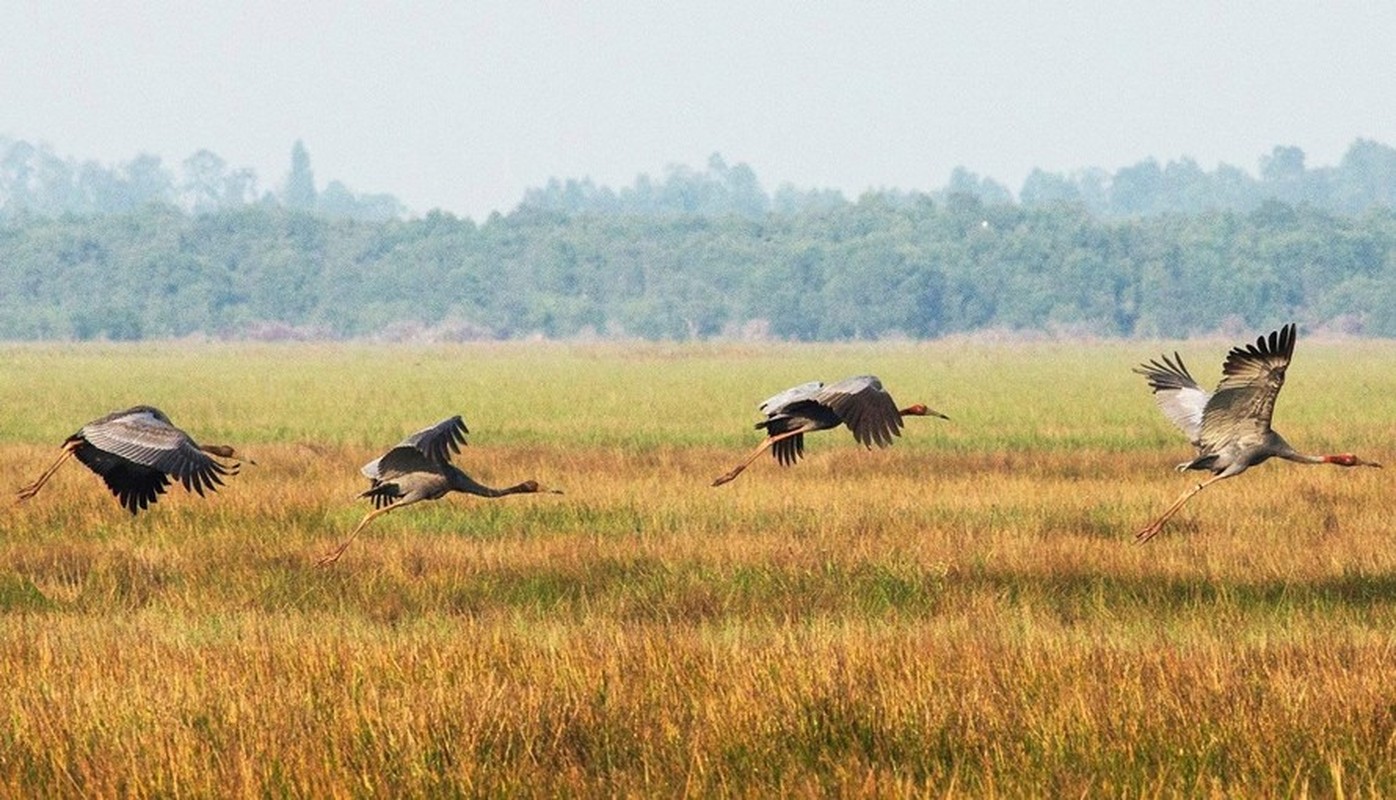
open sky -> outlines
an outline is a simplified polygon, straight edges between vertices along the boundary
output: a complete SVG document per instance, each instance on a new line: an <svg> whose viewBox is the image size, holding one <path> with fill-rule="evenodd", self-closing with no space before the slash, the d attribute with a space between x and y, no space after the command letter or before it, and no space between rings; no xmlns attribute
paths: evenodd
<svg viewBox="0 0 1396 800"><path fill-rule="evenodd" d="M357 192L392 192L416 214L437 208L476 218L515 207L525 190L555 177L587 177L615 188L678 163L703 168L712 152L752 167L765 187L837 188L852 198L869 188L938 189L959 164L1017 190L1034 166L1055 172L1191 157L1209 170L1222 161L1252 171L1274 145L1299 145L1312 166L1333 165L1359 136L1396 145L1396 4L1369 2L788 2L438 2L0 0L0 136L43 142L65 157L115 164L151 152L173 169L199 148L211 149L236 167L253 167L264 190L282 183L294 140L305 141L319 183L338 178Z"/></svg>

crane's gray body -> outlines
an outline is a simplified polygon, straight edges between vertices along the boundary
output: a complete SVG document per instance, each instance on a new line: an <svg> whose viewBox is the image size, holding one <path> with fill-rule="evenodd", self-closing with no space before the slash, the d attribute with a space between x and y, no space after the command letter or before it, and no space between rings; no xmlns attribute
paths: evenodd
<svg viewBox="0 0 1396 800"><path fill-rule="evenodd" d="M152 406L139 405L125 410L111 413L86 424L65 442L81 462L101 477L121 504L133 514L156 502L158 496L166 491L172 476L178 479L186 489L202 496L206 490L215 491L222 482L220 477L236 473L237 467L222 464L212 458L188 434L176 427L164 413ZM230 448L215 448L230 452Z"/></svg>
<svg viewBox="0 0 1396 800"><path fill-rule="evenodd" d="M542 492L537 481L530 480L502 489L495 489L476 482L449 461L465 443L465 435L468 431L461 416L455 415L414 433L384 454L363 466L360 471L370 479L370 487L358 496L371 499L374 506L350 533L344 542L317 562L320 567L336 563L363 528L376 517L423 500L435 500L453 491L493 498L511 494Z"/></svg>
<svg viewBox="0 0 1396 800"><path fill-rule="evenodd" d="M1160 515L1136 534L1136 541L1144 543L1160 532L1165 523L1191 498L1211 484L1236 475L1275 456L1298 463L1380 467L1379 463L1366 461L1351 453L1314 455L1298 452L1271 427L1274 406L1292 356L1297 332L1292 322L1249 345L1232 348L1223 364L1223 379L1211 395L1200 388L1177 353L1141 365L1134 370L1145 376L1164 415L1187 435L1197 449L1197 457L1177 466L1181 470L1205 470L1213 473L1212 477L1186 490Z"/></svg>
<svg viewBox="0 0 1396 800"><path fill-rule="evenodd" d="M1197 457L1178 466L1180 470L1206 470L1221 476L1234 476L1273 457L1308 461L1271 427L1274 406L1293 353L1295 329L1291 323L1265 337L1258 338L1255 344L1231 349L1223 366L1224 377L1214 393L1203 390L1189 373L1178 353L1142 365L1134 370L1145 376L1164 415L1186 434L1197 449Z"/></svg>
<svg viewBox="0 0 1396 800"><path fill-rule="evenodd" d="M783 391L762 402L758 408L768 419L755 424L757 429L765 429L770 437L798 431L800 432L777 442L771 447L775 460L784 465L794 464L804 453L804 433L834 428L845 423L858 442L868 447L887 447L903 428L902 416L895 403L878 378L869 374L849 378L827 385L816 380Z"/></svg>
<svg viewBox="0 0 1396 800"><path fill-rule="evenodd" d="M465 443L468 430L461 416L456 415L410 435L383 455L364 465L360 471L371 480L371 487L359 496L371 498L376 509L392 505L402 506L421 501L438 499L453 491L488 497L538 490L536 482L529 481L504 489L497 489L480 484L449 461Z"/></svg>

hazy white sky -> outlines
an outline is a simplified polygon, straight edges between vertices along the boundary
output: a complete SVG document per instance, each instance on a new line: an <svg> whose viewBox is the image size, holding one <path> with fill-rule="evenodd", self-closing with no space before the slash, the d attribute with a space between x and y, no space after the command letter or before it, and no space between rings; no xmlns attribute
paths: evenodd
<svg viewBox="0 0 1396 800"><path fill-rule="evenodd" d="M1016 192L1032 167L1061 172L1191 156L1208 170L1223 161L1255 172L1259 157L1279 143L1301 146L1311 166L1334 164L1358 136L1396 145L1396 4L1327 2L825 2L389 3L309 2L67 2L0 0L0 135L47 143L61 156L117 163L146 151L173 167L201 147L257 172L262 190L281 184L295 139L306 142L319 183L338 178L359 192L391 192L417 214L437 207L476 218L515 207L525 191L553 177L585 177L617 187L678 162L701 168L713 152L752 167L768 191L788 182L803 188L838 188L853 198L867 188L939 189L957 164L1001 181Z"/></svg>

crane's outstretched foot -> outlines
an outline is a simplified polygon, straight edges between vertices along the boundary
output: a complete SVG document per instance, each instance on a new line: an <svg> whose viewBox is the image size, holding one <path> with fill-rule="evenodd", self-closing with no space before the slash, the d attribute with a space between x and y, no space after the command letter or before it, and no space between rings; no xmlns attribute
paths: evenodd
<svg viewBox="0 0 1396 800"><path fill-rule="evenodd" d="M720 486L735 479L746 468L745 464L713 480L711 486L715 487Z"/></svg>
<svg viewBox="0 0 1396 800"><path fill-rule="evenodd" d="M319 559L316 563L316 567L325 567L337 562L356 537L370 521L379 516L402 507L403 503L395 503L369 512L356 526L346 538L342 544Z"/></svg>
<svg viewBox="0 0 1396 800"><path fill-rule="evenodd" d="M1136 533L1135 539L1137 544L1142 544L1150 540L1162 530L1165 525L1189 499L1203 488L1205 484L1198 484L1183 494L1170 507L1151 523Z"/></svg>
<svg viewBox="0 0 1396 800"><path fill-rule="evenodd" d="M793 436L797 436L805 431L801 429L797 429L766 438L763 442L754 449L743 462L712 482L711 486L717 487L733 480L749 466L764 452L776 443Z"/></svg>
<svg viewBox="0 0 1396 800"><path fill-rule="evenodd" d="M346 541L334 550L321 557L316 563L315 567L325 567L337 562L346 550L349 545L349 541Z"/></svg>
<svg viewBox="0 0 1396 800"><path fill-rule="evenodd" d="M1160 532L1163 528L1166 519L1160 519L1151 523L1147 526L1136 533L1135 540L1137 544L1142 544L1148 541Z"/></svg>
<svg viewBox="0 0 1396 800"><path fill-rule="evenodd" d="M1136 533L1136 543L1142 544L1148 541L1160 532L1165 524L1194 496L1213 483L1230 476L1223 473L1214 476L1196 485L1184 492L1157 518L1151 523Z"/></svg>
<svg viewBox="0 0 1396 800"><path fill-rule="evenodd" d="M43 481L40 480L19 489L16 495L16 502L22 502L35 496L43 486Z"/></svg>
<svg viewBox="0 0 1396 800"><path fill-rule="evenodd" d="M768 439L752 453L743 462L726 473L713 480L711 486L715 487L720 486L733 480L737 477L763 452L771 445L772 439Z"/></svg>
<svg viewBox="0 0 1396 800"><path fill-rule="evenodd" d="M350 537L337 547L323 556L316 562L315 566L320 568L327 567L336 563L347 550L354 538Z"/></svg>
<svg viewBox="0 0 1396 800"><path fill-rule="evenodd" d="M338 547L321 557L316 563L316 567L327 567L337 562L360 532L373 517L377 516L379 512L393 508L392 505L381 509L370 512Z"/></svg>
<svg viewBox="0 0 1396 800"><path fill-rule="evenodd" d="M75 441L65 444L60 455L54 463L32 483L18 490L16 502L22 502L35 496L68 458L70 458L81 445L81 441Z"/></svg>

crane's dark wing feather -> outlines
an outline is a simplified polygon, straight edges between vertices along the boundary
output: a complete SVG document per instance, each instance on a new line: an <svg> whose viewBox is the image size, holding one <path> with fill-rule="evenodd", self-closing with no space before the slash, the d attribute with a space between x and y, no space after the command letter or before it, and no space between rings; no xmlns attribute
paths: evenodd
<svg viewBox="0 0 1396 800"><path fill-rule="evenodd" d="M100 449L84 441L75 450L76 457L91 470L100 476L122 506L134 514L155 503L159 495L165 492L169 484L169 477L163 471L142 465Z"/></svg>
<svg viewBox="0 0 1396 800"><path fill-rule="evenodd" d="M407 437L382 456L363 466L361 472L371 479L383 479L417 471L427 471L438 472L466 442L465 437L468 430L461 416L456 415L414 433Z"/></svg>
<svg viewBox="0 0 1396 800"><path fill-rule="evenodd" d="M369 489L368 488L358 496L371 498L372 505L376 509L390 505L400 499L404 494L398 484L392 481L383 481L374 479Z"/></svg>
<svg viewBox="0 0 1396 800"><path fill-rule="evenodd" d="M1165 354L1161 361L1153 360L1134 368L1134 372L1145 376L1154 393L1156 402L1165 416L1187 435L1192 444L1200 446L1203 416L1210 394L1203 390L1189 373L1177 351L1171 358Z"/></svg>
<svg viewBox="0 0 1396 800"><path fill-rule="evenodd" d="M1223 367L1223 379L1206 404L1200 436L1204 451L1210 451L1241 436L1263 435L1270 430L1275 401L1283 385L1287 368L1292 358L1296 335L1295 325L1290 323L1266 336L1259 337L1254 344L1233 348L1228 354Z"/></svg>
<svg viewBox="0 0 1396 800"><path fill-rule="evenodd" d="M361 473L375 481L389 480L413 472L429 472L440 471L441 466L413 446L398 445L380 457L361 467Z"/></svg>
<svg viewBox="0 0 1396 800"><path fill-rule="evenodd" d="M817 395L824 385L822 381L811 381L782 391L759 404L760 411L767 415L767 419L756 424L756 429L766 428L768 436L774 437L804 427L811 427L811 421L829 415L817 399ZM779 463L786 466L794 465L804 455L804 437L802 433L775 442L771 447L772 456Z"/></svg>
<svg viewBox="0 0 1396 800"><path fill-rule="evenodd" d="M892 443L894 437L899 436L903 425L900 412L890 395L875 376L865 375L845 379L822 388L817 394L818 401L832 409L852 431L856 441L866 446L886 447Z"/></svg>
<svg viewBox="0 0 1396 800"><path fill-rule="evenodd" d="M804 434L800 433L778 441L771 446L774 458L782 465L790 466L796 463L804 454Z"/></svg>
<svg viewBox="0 0 1396 800"><path fill-rule="evenodd" d="M469 432L461 415L455 415L406 437L398 446L409 446L414 447L428 457L433 463L442 464L448 463L454 454L460 453L460 447L466 444L465 435Z"/></svg>
<svg viewBox="0 0 1396 800"><path fill-rule="evenodd" d="M155 501L155 495L164 491L163 475L171 475L179 479L186 489L203 495L205 490L214 490L223 483L220 478L232 471L200 449L190 436L171 424L157 409L142 406L112 414L85 425L77 435L88 447L109 457L103 458L91 454L83 462L103 477L115 493L114 479L126 485L144 487L150 483L149 473L161 474L160 490L153 492L133 489L135 496L147 498L138 504L140 509ZM129 469L124 469L112 460L127 462ZM137 511L123 499L123 505Z"/></svg>
<svg viewBox="0 0 1396 800"><path fill-rule="evenodd" d="M769 417L778 415L789 406L795 403L813 401L817 393L825 385L820 381L812 381L784 390L760 403L758 409Z"/></svg>

